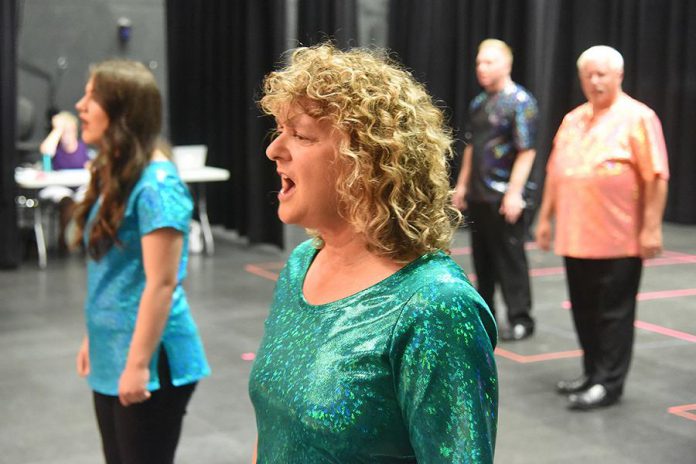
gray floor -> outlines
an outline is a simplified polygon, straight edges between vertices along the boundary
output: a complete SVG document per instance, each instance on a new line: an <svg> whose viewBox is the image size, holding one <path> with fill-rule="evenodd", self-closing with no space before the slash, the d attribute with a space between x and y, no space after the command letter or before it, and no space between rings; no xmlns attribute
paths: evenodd
<svg viewBox="0 0 696 464"><path fill-rule="evenodd" d="M585 414L566 411L564 398L553 393L555 380L579 373L577 346L568 311L562 308L567 295L559 258L530 249L537 330L535 337L522 342L501 344L497 358L501 390L500 413L496 463L512 463L696 463L696 250L695 227L669 225L665 227L666 255L645 268L641 291L645 294L639 306L639 323L632 371L622 403L615 407ZM85 273L81 258L50 258L47 271L39 271L34 261L26 261L19 271L0 272L0 464L81 464L101 462L99 440L91 408L90 395L84 381L74 374L74 357L83 332L82 305ZM248 246L218 234L215 257L192 256L187 287L215 374L200 383L187 416L176 462L183 464L249 463L255 436L254 420L246 389L250 362L244 359L256 349L274 284L272 278L286 254L268 246ZM466 234L461 232L456 241L455 258L467 270L471 270Z"/></svg>

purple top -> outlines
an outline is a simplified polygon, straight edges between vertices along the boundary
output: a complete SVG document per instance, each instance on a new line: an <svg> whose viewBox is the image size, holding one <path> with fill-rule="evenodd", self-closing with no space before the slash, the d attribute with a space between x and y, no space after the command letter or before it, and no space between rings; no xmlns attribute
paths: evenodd
<svg viewBox="0 0 696 464"><path fill-rule="evenodd" d="M61 142L57 145L54 157L52 159L52 166L53 170L72 169L82 169L84 165L89 159L87 145L79 139L77 148L74 152L68 153L63 147Z"/></svg>

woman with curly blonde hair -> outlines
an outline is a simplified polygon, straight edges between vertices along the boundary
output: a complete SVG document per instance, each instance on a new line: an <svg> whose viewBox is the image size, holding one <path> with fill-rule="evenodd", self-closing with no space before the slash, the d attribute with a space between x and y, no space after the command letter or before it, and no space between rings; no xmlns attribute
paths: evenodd
<svg viewBox="0 0 696 464"><path fill-rule="evenodd" d="M265 77L261 108L277 120L277 134L265 153L275 163L281 183L278 214L283 223L305 226L314 238L295 248L279 278L265 332L251 375L250 393L257 413L259 462L492 462L497 420L497 376L493 353L497 335L493 317L458 265L446 253L461 216L451 205L448 172L452 139L441 112L421 85L395 62L368 50L340 51L328 44L294 50L288 66Z"/></svg>

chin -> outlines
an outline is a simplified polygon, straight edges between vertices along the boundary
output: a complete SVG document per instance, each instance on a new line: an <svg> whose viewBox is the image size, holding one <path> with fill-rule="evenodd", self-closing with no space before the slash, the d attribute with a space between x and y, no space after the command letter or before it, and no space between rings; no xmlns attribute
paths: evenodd
<svg viewBox="0 0 696 464"><path fill-rule="evenodd" d="M283 209L282 204L277 211L278 217L279 218L281 222L287 225L297 224L297 222L296 218L294 218L292 214L286 211L283 211Z"/></svg>
<svg viewBox="0 0 696 464"><path fill-rule="evenodd" d="M98 140L94 140L96 139L88 134L83 133L81 138L83 142L89 145L93 145L97 144Z"/></svg>

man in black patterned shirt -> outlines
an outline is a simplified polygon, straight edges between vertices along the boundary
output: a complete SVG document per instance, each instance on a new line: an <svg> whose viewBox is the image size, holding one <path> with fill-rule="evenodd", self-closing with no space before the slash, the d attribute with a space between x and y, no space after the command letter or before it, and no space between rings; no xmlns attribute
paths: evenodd
<svg viewBox="0 0 696 464"><path fill-rule="evenodd" d="M512 52L506 43L495 39L486 39L480 44L476 62L477 80L484 90L470 104L467 138L469 142L465 149L453 199L454 205L464 211L471 222L472 250L478 291L495 313L494 294L496 283L500 285L507 312L509 327L500 333L503 340L521 340L533 335L534 321L531 316L531 294L527 260L524 248L526 229L523 213L527 205L525 189L535 156L535 142L538 110L534 96L511 80Z"/></svg>

